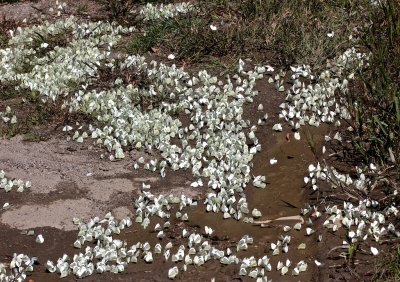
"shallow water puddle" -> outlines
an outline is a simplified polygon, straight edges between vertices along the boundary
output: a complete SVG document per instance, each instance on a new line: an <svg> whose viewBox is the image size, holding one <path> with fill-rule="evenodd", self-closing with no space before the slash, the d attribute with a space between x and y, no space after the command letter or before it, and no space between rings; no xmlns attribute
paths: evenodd
<svg viewBox="0 0 400 282"><path fill-rule="evenodd" d="M316 238L317 234L305 236L305 223L300 231L292 230L284 233L283 226L288 225L293 227L297 220L272 221L263 228L255 224L248 224L231 219L224 220L221 213L207 213L203 204L200 200L197 208L185 208L189 216L189 221L185 223L175 219L175 211L171 212L171 230L166 232L166 237L160 240L155 237L157 233L153 231L156 223L164 224L164 220L153 217L149 226L145 231L137 222L119 235L114 235L116 239L126 240L128 246L140 242L149 242L153 249L155 244L159 243L163 246L171 240L175 250L181 245L186 245L186 240L182 238L182 230L185 228L192 232L204 234L204 227L209 226L215 231L207 241L224 251L228 247L240 258L255 256L257 260L265 255L269 256L272 267L272 271L265 274L275 281L310 281L315 270L314 255L318 246ZM304 187L303 178L307 170L308 164L316 161L308 145L304 132L301 132L301 141L295 140L291 132L289 142L286 137L287 132L277 133L272 133L271 128L268 124L260 127L260 131L257 135L262 143L262 151L255 155L253 162L252 175L265 175L268 184L265 189L254 188L249 184L245 191L248 200L250 213L254 207L261 211L262 215L259 221L276 219L282 217L298 215L306 197L312 191ZM102 278L123 281L130 281L140 279L147 280L151 276L154 281L163 281L168 279L167 273L169 268L175 265L169 258L168 262L163 262L163 254L154 255L154 263L148 264L141 260L135 264L129 264L123 273L116 275L110 273L102 274ZM246 281L252 279L246 276L239 276L239 265L223 265L216 261L211 260L201 267L189 266L187 272L181 272L177 278L183 281L193 279L193 274L203 282L215 276L217 282L238 279ZM65 252L72 256L77 253L84 252L84 248L75 250L72 245L76 237L72 237L70 241L56 242L58 253L52 253L51 259L56 260L53 256L60 257ZM290 235L291 239L288 252L273 256L270 243L276 243L280 235ZM254 239L254 243L248 246L248 250L236 253L236 244L244 235L248 235ZM34 272L32 277L38 280L59 281L58 275L44 273L44 269L40 269ZM292 269L302 259L308 264L308 270L297 277L290 276ZM282 277L276 269L278 262L285 262L288 258L292 263L286 276ZM319 150L325 128L310 129ZM173 194L177 187L174 182L169 182L165 179L155 187L164 186L168 187L168 192ZM110 192L98 199L104 201L112 197ZM76 209L71 208L72 214L68 214L68 220L75 216ZM31 250L34 255L41 245L34 245ZM85 282L97 279L98 275L85 278ZM307 245L304 250L297 250L298 246L303 243ZM122 178L130 183L129 187L122 187L125 192L131 189L131 184L129 180ZM136 178L133 180L149 181L149 178ZM270 165L271 158L278 160L276 164ZM177 176L173 174L167 175L176 181ZM187 178L180 178L186 185ZM45 235L45 243L51 238ZM47 256L41 256L41 264ZM178 195L185 189L179 189ZM49 217L40 215L40 219ZM113 183L117 188L119 183ZM87 205L81 205L82 209ZM100 181L103 179L94 179Z"/></svg>
<svg viewBox="0 0 400 282"><path fill-rule="evenodd" d="M287 132L275 134L276 142L268 141L262 144L263 150L254 157L253 164L252 175L265 175L267 184L265 189L248 188L246 191L250 207L255 207L262 212L263 218L272 219L285 216L295 215L299 214L299 209L303 207L305 198L307 194L311 193L310 188L304 188L304 183L303 179L310 163L315 162L315 158L307 142L305 134L301 131L301 140L295 140L291 132L289 142L286 138ZM318 128L309 128L316 146L317 154L320 150L326 128L322 126ZM273 165L269 164L272 158L276 159L277 163Z"/></svg>
<svg viewBox="0 0 400 282"><path fill-rule="evenodd" d="M187 245L187 239L182 238L182 230L204 234L204 227L209 226L215 231L210 237L206 238L210 244L224 251L229 247L240 259L253 256L257 259L267 254L272 266L272 271L266 273L267 277L276 281L311 281L316 269L314 258L318 247L317 238L318 234L306 235L307 224L303 224L300 230L293 229L296 219L276 220L262 226L255 224L248 224L232 219L223 220L222 214L207 213L203 204L200 200L196 208L185 208L184 212L188 213L189 219L186 223L175 218L176 206L171 211L171 227L165 231L164 239L157 239L154 227L157 223L162 224L166 221L152 216L150 225L145 230L137 223L123 231L120 235L114 235L116 239L127 240L127 246L140 242L149 242L153 251L155 244L159 243L164 247L168 242L172 242L174 253L180 245ZM307 169L307 165L315 160L304 135L300 141L291 138L290 143L286 139L286 133L277 133L274 138L269 138L263 146L263 150L254 159L253 175L266 175L268 184L265 189L258 189L250 186L245 189L249 202L249 209L257 208L263 215L258 221L272 220L283 217L299 215L300 209L303 205L306 194L312 192L307 188L303 188L303 177ZM162 254L153 255L154 259L152 264L147 264L141 259L136 264L129 264L123 273L116 275L110 273L102 274L101 278L123 281L146 279L148 281L151 275L153 281L164 281L168 279L168 269L176 265L181 269L182 264L174 264L170 259L165 263ZM214 276L217 281L230 281L237 279L244 281L255 281L247 276L239 276L239 265L223 265L218 261L210 260L202 266L189 265L187 272L180 271L177 281L186 281L196 276L196 281L207 281ZM283 252L282 247L279 254L274 256L271 247L271 243L276 243L280 236L290 235L291 239L287 253ZM236 252L237 243L245 234L253 238L254 243L249 245L247 250ZM303 259L308 265L308 270L296 277L292 276L291 272L295 265ZM288 258L292 262L288 272L284 277L275 269L279 261L285 263ZM32 277L38 279L44 278L48 281L58 281L58 276L54 274L46 274L41 271L35 272ZM323 138L324 129L310 129L318 148ZM63 250L71 255L84 251L84 249L74 249L70 246L74 243L72 238L66 251L65 246ZM278 162L274 166L268 161L272 158L276 158ZM286 225L292 227L291 231L285 232L282 228ZM90 281L99 275L86 277L84 281ZM305 249L298 249L300 244L305 244ZM60 245L60 253L55 255L62 256L63 249ZM295 207L284 203L289 203Z"/></svg>
<svg viewBox="0 0 400 282"><path fill-rule="evenodd" d="M254 224L248 224L231 219L225 220L220 216L216 216L212 213L206 213L203 206L199 204L199 207L189 210L189 225L191 221L199 226L209 226L215 230L215 234L219 239L226 240L228 245L232 241L232 247L236 249L236 243L246 234L254 238L254 244L249 246L249 250L238 252L238 258L254 256L257 258L267 255L272 263L273 271L266 274L275 281L311 281L316 268L313 257L318 248L317 234L306 236L306 222L299 231L292 228L299 220L293 219L278 220L265 224L264 228ZM262 144L264 149L254 158L253 175L266 175L268 186L264 189L249 187L245 190L248 198L250 210L256 208L262 212L262 216L258 221L272 220L283 217L299 215L307 194L312 192L307 188L303 188L304 184L303 178L307 170L308 164L316 160L303 133L301 140L294 140L292 133L289 143L286 138L286 133L278 133L275 140L268 140L269 144ZM273 257L270 245L278 240L279 235L291 235L291 240L288 253L282 253ZM310 128L317 149L319 151L327 127L319 128ZM308 265L308 270L296 277L290 275L292 269L300 260L304 260ZM286 276L281 276L276 269L278 261L285 262L287 258L293 262ZM292 227L291 231L285 232L282 227L286 225ZM270 158L276 158L277 164L273 165L269 163ZM299 250L298 245L305 243L306 249ZM245 277L245 281L251 278Z"/></svg>

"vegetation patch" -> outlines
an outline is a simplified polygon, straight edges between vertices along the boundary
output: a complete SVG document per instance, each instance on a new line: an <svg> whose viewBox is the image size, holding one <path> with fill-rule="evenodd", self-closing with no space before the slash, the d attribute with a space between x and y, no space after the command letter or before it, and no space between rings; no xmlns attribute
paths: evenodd
<svg viewBox="0 0 400 282"><path fill-rule="evenodd" d="M362 81L360 88L350 97L355 123L355 134L353 140L354 146L367 162L377 163L391 167L396 173L398 181L400 170L400 140L399 136L400 128L400 19L399 11L400 5L398 1L389 0L381 3L368 14L371 24L361 38L361 42L370 51L369 64L359 75Z"/></svg>
<svg viewBox="0 0 400 282"><path fill-rule="evenodd" d="M351 1L332 1L325 3L316 0L310 1L259 1L255 0L227 1L201 1L192 12L167 20L146 22L143 27L144 33L134 37L128 44L128 49L132 52L147 52L152 47L162 47L168 52L175 52L179 57L196 61L201 61L210 56L219 57L228 55L237 57L259 55L258 57L274 54L276 60L287 66L296 63L318 65L323 64L327 58L332 58L353 44L348 38L356 33L363 15L360 7L369 7L368 1L356 4Z"/></svg>

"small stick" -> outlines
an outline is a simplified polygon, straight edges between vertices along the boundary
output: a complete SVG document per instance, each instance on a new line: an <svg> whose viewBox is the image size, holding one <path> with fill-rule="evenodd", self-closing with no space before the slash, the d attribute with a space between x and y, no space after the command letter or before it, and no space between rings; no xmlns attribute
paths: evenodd
<svg viewBox="0 0 400 282"><path fill-rule="evenodd" d="M265 220L259 221L254 221L254 225L259 225L268 224L274 221L278 221L293 220L298 221L302 224L304 224L304 219L300 215L296 215L294 216L290 216L282 217L274 219Z"/></svg>

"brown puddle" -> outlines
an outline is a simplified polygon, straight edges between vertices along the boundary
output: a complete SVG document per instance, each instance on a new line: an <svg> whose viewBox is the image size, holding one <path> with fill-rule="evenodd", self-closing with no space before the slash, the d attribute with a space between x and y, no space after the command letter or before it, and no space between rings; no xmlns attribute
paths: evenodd
<svg viewBox="0 0 400 282"><path fill-rule="evenodd" d="M145 230L137 224L116 238L126 239L129 246L137 241L148 242L153 246L159 241L163 247L169 241L174 243L173 251L181 244L186 245L188 239L182 239L181 235L184 228L192 232L203 233L205 225L214 229L214 235L209 239L210 243L223 250L229 247L236 254L236 243L245 235L250 235L254 240L254 244L249 246L248 250L237 253L238 258L255 256L257 259L267 254L273 267L271 272L266 273L268 278L274 281L315 281L314 275L316 268L314 261L316 251L319 247L317 241L318 234L305 235L305 223L300 231L292 229L288 232L284 232L282 226L287 225L292 227L297 222L292 220L280 221L275 221L263 228L253 224L248 224L230 219L224 220L221 214L207 213L203 205L200 201L198 207L185 209L189 216L189 221L185 223L174 219L175 210L171 212L171 220L172 226L164 239L159 240L153 231L155 224L164 222L164 220L152 217L150 226ZM254 161L257 165L254 170L256 174L265 174L269 183L265 189L259 189L249 186L246 190L251 208L257 207L264 215L260 220L270 219L299 214L299 209L303 206L307 193L312 192L307 188L303 188L303 178L309 163L314 162L314 158L305 139L286 141L284 133L279 133L277 142L257 155ZM90 281L100 279L109 279L113 281L159 281L168 281L167 276L168 269L176 264L170 262L165 263L162 258L162 254L154 255L154 261L151 265L140 261L136 264L130 264L122 274L116 275L111 274L93 275L84 279ZM180 271L177 281L208 281L214 277L218 281L254 281L254 279L238 275L239 265L225 266L216 261L210 261L201 267L189 266L187 272ZM269 245L278 241L279 235L288 235L292 237L289 247L289 252L273 256ZM295 277L291 275L291 270L302 259L308 264L308 270ZM288 258L292 263L288 274L282 277L276 268L278 261L285 262ZM323 129L312 130L317 144L323 137ZM277 165L270 165L268 160L274 156L278 161ZM302 243L306 244L306 250L296 249ZM297 209L284 204L281 199L297 207ZM52 277L57 280L53 273ZM38 277L49 277L39 275ZM32 277L36 277L35 272Z"/></svg>
<svg viewBox="0 0 400 282"><path fill-rule="evenodd" d="M238 257L253 257L259 258L266 255L270 258L273 270L266 275L274 281L313 281L313 275L316 270L316 266L314 262L314 256L319 247L317 241L318 233L307 237L305 230L307 223L303 224L302 229L298 231L293 229L287 232L283 231L283 225L295 226L296 220L273 221L264 228L254 224L248 224L231 219L224 220L221 215L211 213L207 214L204 210L204 206L200 206L189 213L189 220L199 225L212 227L219 238L225 238L233 242L232 248L236 249L236 243L245 235L249 235L254 238L254 244L249 246L249 250L239 252ZM253 175L265 175L268 184L265 189L254 188L251 184L245 189L250 209L257 208L263 215L259 220L275 219L288 216L299 215L308 195L312 191L309 187L304 188L303 178L307 172L308 165L315 162L315 158L308 145L305 135L301 132L301 140L295 140L292 133L289 143L286 138L286 132L274 133L275 142L270 139L271 145L262 144L262 151L258 153L253 161L254 166L252 171ZM279 235L291 235L291 240L288 253L281 253L274 257L269 245L278 241ZM321 147L320 143L324 137L325 128L321 126L320 128L309 128L319 151ZM287 259L291 260L292 264L287 275L283 276L275 269L279 260L284 263ZM291 270L302 259L308 264L308 270L295 277L291 275ZM274 166L269 163L270 158L274 158L278 161ZM296 249L302 243L306 244L306 250ZM238 274L239 266L236 267ZM249 279L247 276L244 280Z"/></svg>

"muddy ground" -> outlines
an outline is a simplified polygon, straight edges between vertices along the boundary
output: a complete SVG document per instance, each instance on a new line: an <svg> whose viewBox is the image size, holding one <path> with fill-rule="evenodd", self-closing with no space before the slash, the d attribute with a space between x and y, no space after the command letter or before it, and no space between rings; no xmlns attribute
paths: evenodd
<svg viewBox="0 0 400 282"><path fill-rule="evenodd" d="M85 220L95 216L102 216L111 211L118 218L134 215L133 201L141 192L143 183L150 183L152 194L185 194L199 200L199 207L188 209L189 221L185 223L172 218L171 227L164 239L158 240L154 233L149 232L159 220L152 220L148 231L135 224L116 237L126 240L129 245L138 241L164 244L171 241L177 246L181 245L183 227L201 233L206 224L216 230L211 239L212 244L221 248L236 247L236 242L245 234L253 236L255 244L239 255L245 257L268 255L274 268L278 261L285 261L287 257L294 263L303 260L308 263L308 270L297 277L287 275L283 277L276 271L266 274L275 281L347 281L353 279L343 271L343 262L331 248L342 244L339 235L320 229L320 221L315 221L314 228L318 231L310 236L305 236L305 231L290 230L287 234L292 236L289 253L273 256L269 247L283 232L282 225L294 222L283 222L265 227L222 219L222 214L206 213L202 200L207 188L193 188L189 186L193 179L190 171L173 172L168 169L165 179L157 173L133 169L133 161L141 156L148 158L157 156L157 152L144 152L131 151L124 160L112 162L101 158L102 149L95 147L89 142L84 143L68 142L60 127L53 124L48 124L35 129L46 133L48 140L37 142L25 141L23 135L0 140L0 169L5 169L7 178L19 178L32 181L32 188L20 193L14 190L8 193L0 189L0 206L7 202L12 206L6 210L0 210L0 262L9 261L15 252L38 257L38 263L29 278L35 281L59 281L58 275L46 273L44 265L48 259L55 261L65 253L71 255L80 251L72 247L77 235L77 227L72 224L72 217L78 217ZM255 207L263 213L261 220L297 215L306 202L315 201L318 196L309 188L304 186L303 178L310 163L315 163L315 159L304 137L299 141L295 140L292 132L287 129L280 133L273 132L271 128L278 120L278 107L285 97L285 93L275 91L274 86L268 83L267 77L257 83L259 94L246 108L244 117L254 124L267 112L270 117L264 125L259 127L256 135L262 145L262 151L255 156L252 175L266 175L268 185L265 189L258 189L248 185L246 193L251 209ZM167 273L173 262L164 263L159 255L151 265L141 261L131 265L121 274L95 274L82 281L168 281ZM214 278L218 281L251 281L248 277L238 276L239 266L225 266L217 262L209 262L200 267L189 267L187 272L178 274L177 281L209 281ZM0 17L9 16L18 22L26 18L34 23L37 11L44 11L51 5L46 1L24 2L17 4L0 6ZM67 0L72 14L93 19L101 19L106 15L94 1L79 1L79 5ZM310 129L320 153L324 136L334 128L322 127L318 129ZM45 240L42 245L35 242L36 234L42 234ZM299 243L306 243L306 250L296 250ZM321 233L326 239L318 244L316 238ZM324 264L318 269L314 263L315 258ZM277 158L277 165L269 165L270 158ZM257 111L257 106L261 103L265 106L263 111ZM71 275L62 281L79 280ZM364 278L360 276L360 281L371 276L367 269ZM34 230L35 236L26 235L27 230ZM363 257L361 252L359 259L365 262L370 256ZM332 260L324 259L328 252Z"/></svg>
<svg viewBox="0 0 400 282"><path fill-rule="evenodd" d="M64 253L72 254L77 252L72 246L76 238L76 228L71 221L74 216L86 220L91 217L103 215L110 211L119 218L134 214L133 201L141 192L143 182L152 184L151 193L158 194L189 195L196 199L200 199L200 206L189 210L189 221L186 225L199 231L206 225L216 230L213 245L235 247L235 243L244 235L248 234L254 238L255 244L242 255L249 256L271 255L269 248L270 242L275 242L283 231L281 225L273 225L263 228L230 220L223 220L221 214L206 213L201 200L207 188L191 188L190 183L194 180L189 172L168 172L164 179L157 173L133 169L133 160L141 156L149 157L152 155L132 151L126 159L114 162L100 159L102 150L89 144L82 144L65 141L65 135L55 132L48 141L36 142L23 141L21 136L0 140L0 166L6 170L8 177L22 178L32 180L32 188L21 193L14 191L7 193L1 190L1 205L8 201L12 207L0 213L1 230L0 256L3 262L9 260L13 252L20 252L39 257L39 265L31 277L36 281L57 281L58 275L46 273L43 265L47 259L55 260ZM291 132L274 133L270 128L277 120L275 111L284 98L284 94L276 92L273 86L264 79L258 83L259 94L253 104L249 104L244 115L254 123L267 112L270 117L257 133L263 149L254 159L253 175L266 175L268 184L267 188L260 190L249 185L246 192L250 206L258 208L263 214L262 220L294 215L298 215L310 191L303 187L303 176L308 165L314 158L305 140L295 141ZM277 273L268 276L276 281L309 281L313 279L315 270L313 262L317 253L314 236L304 237L304 231L289 231L293 237L291 244L293 250L284 256L272 257L271 261L276 265L277 261L287 257L294 262L304 259L309 265L309 270L297 278L287 276L282 280ZM83 279L89 281L101 279L116 281L162 281L167 280L167 272L171 265L156 260L153 264L139 263L131 266L121 275L96 275ZM219 281L244 280L237 275L238 269L234 266L225 267L215 262L196 268L192 267L178 278L184 281L190 280L206 281L214 277ZM138 241L157 241L155 234L151 235L140 226L136 226L120 236L130 243ZM162 241L173 239L179 246L183 222L175 222L174 227ZM42 244L35 243L36 234L43 234L46 241ZM310 247L303 251L297 251L295 247L304 242ZM35 237L21 234L24 230L35 230ZM272 166L269 162L269 158L276 158L278 163ZM256 111L259 103L264 104L264 111ZM322 139L322 130L318 130L315 135ZM62 280L71 281L75 280L71 276ZM157 223L152 221L150 229ZM282 224L293 224L293 222L282 222Z"/></svg>

